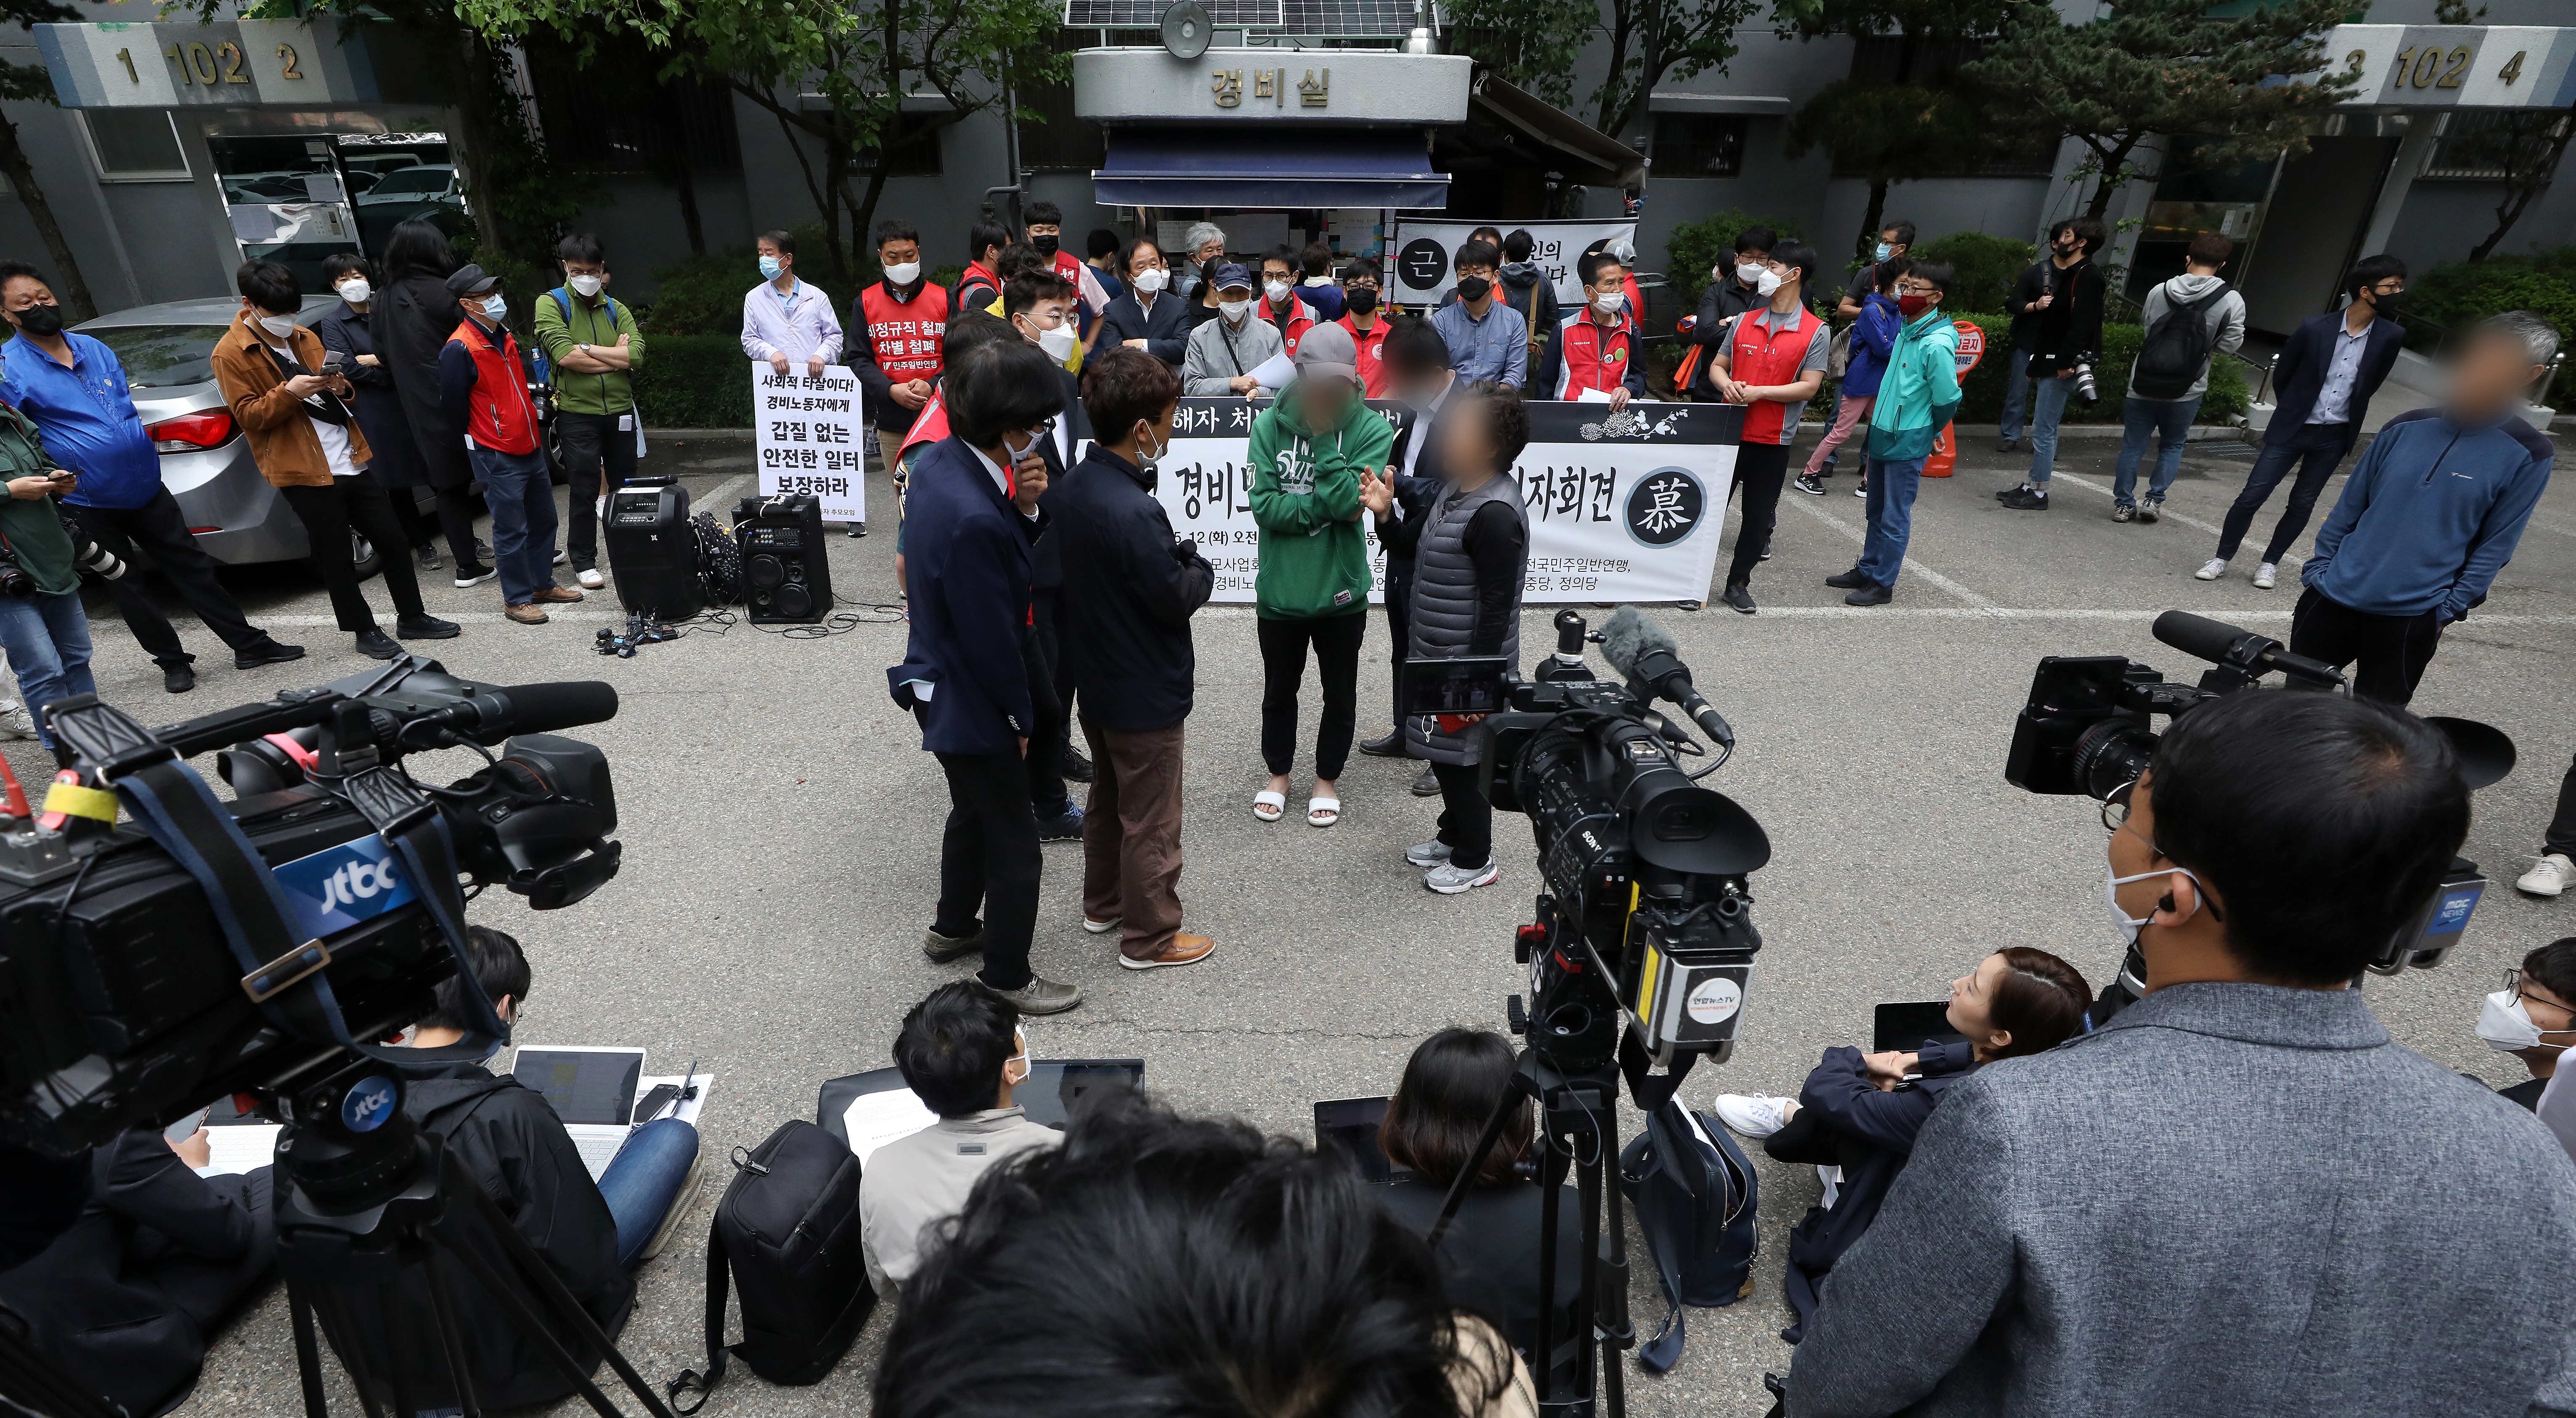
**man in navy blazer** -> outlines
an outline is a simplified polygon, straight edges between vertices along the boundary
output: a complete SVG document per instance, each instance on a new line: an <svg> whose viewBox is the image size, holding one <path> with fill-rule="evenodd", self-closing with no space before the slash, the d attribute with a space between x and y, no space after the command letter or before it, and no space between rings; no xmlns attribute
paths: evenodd
<svg viewBox="0 0 2576 1418"><path fill-rule="evenodd" d="M940 964L980 950L980 980L1029 1015L1061 1012L1081 1002L1079 989L1035 975L1027 964L1043 862L1024 764L1036 723L1026 648L1031 616L1034 548L1046 525L1047 462L1040 449L1063 410L1063 390L1048 356L1032 344L1006 340L969 349L945 371L942 389L952 433L916 463L907 500L906 537L910 632L905 663L888 671L895 702L915 712L923 727L923 748L938 757L953 802L942 840L940 901L923 948Z"/></svg>
<svg viewBox="0 0 2576 1418"><path fill-rule="evenodd" d="M2253 584L2270 590L2277 581L2277 565L2303 531L2328 478L2357 441L2369 402L2393 367L2405 334L2394 318L2408 275L2400 259L2383 254L2362 259L2347 276L2342 288L2352 298L2344 311L2311 317L2293 333L2275 362L2272 383L2276 407L2248 482L2227 513L2216 553L2195 575L2201 581L2219 580L2272 489L2297 465L2298 472L2282 516L2259 562Z"/></svg>
<svg viewBox="0 0 2576 1418"><path fill-rule="evenodd" d="M1425 515L1445 479L1437 422L1440 413L1465 385L1449 367L1446 341L1426 321L1406 316L1394 320L1380 351L1389 376L1389 392L1413 412L1391 449L1395 472L1390 481L1406 519ZM1394 727L1387 735L1360 743L1360 752L1374 756L1405 757L1401 687L1409 620L1409 601L1414 561L1410 553L1399 556L1390 543L1385 565L1387 581L1384 608L1393 636L1391 709ZM1427 765L1413 786L1415 796L1437 796L1437 784Z"/></svg>

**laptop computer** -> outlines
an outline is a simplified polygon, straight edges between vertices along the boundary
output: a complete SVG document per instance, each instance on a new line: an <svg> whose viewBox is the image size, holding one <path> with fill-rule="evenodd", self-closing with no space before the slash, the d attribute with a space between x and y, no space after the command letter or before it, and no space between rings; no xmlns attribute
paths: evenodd
<svg viewBox="0 0 2576 1418"><path fill-rule="evenodd" d="M929 1126L938 1120L904 1082L898 1069L887 1067L826 1081L818 1094L817 1123L856 1154L863 1163L876 1148ZM1028 1080L1014 1088L1013 1099L1030 1120L1060 1130L1066 1126L1072 1110L1083 1096L1101 1086L1140 1086L1144 1065L1142 1059L1033 1060Z"/></svg>
<svg viewBox="0 0 2576 1418"><path fill-rule="evenodd" d="M1380 1148L1377 1136L1390 1099L1382 1097L1318 1101L1312 1105L1317 1152L1330 1153L1346 1160L1369 1182L1390 1183L1413 1180L1415 1173L1393 1165Z"/></svg>
<svg viewBox="0 0 2576 1418"><path fill-rule="evenodd" d="M531 1045L519 1048L511 1070L519 1083L543 1095L564 1125L594 1182L601 1176L627 1139L639 1093L645 1054L641 1048Z"/></svg>
<svg viewBox="0 0 2576 1418"><path fill-rule="evenodd" d="M1950 1025L1946 1016L1948 1000L1881 1003L1874 1008L1873 1052L1916 1052L1927 1042L1944 1044L1964 1041L1965 1036Z"/></svg>

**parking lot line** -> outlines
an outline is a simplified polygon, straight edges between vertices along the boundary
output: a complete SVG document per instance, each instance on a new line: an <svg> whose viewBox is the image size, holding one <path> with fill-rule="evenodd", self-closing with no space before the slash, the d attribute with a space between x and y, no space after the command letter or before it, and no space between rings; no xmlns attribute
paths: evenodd
<svg viewBox="0 0 2576 1418"><path fill-rule="evenodd" d="M1901 571L1910 573L1976 608L1992 608L1997 603L1958 582L1929 569L1909 555L1901 562ZM1784 501L1831 527L1856 544L1865 544L1865 530L1831 516L1820 506L1803 498L1787 498L1784 491Z"/></svg>

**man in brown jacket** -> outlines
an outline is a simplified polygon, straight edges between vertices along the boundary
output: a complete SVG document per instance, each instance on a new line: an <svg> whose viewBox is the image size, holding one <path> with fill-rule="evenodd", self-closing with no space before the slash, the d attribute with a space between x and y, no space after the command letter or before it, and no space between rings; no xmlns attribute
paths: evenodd
<svg viewBox="0 0 2576 1418"><path fill-rule="evenodd" d="M344 375L326 363L320 337L295 322L303 299L292 272L276 262L252 260L236 271L244 309L212 352L211 362L234 417L244 429L261 472L279 491L307 529L310 561L328 587L340 629L354 633L357 651L388 661L404 651L381 631L359 587L351 534L364 536L379 550L382 573L398 612L396 635L406 639L444 639L458 635L458 625L427 613L405 548L409 545L384 487L367 469L372 453L347 401L353 391Z"/></svg>

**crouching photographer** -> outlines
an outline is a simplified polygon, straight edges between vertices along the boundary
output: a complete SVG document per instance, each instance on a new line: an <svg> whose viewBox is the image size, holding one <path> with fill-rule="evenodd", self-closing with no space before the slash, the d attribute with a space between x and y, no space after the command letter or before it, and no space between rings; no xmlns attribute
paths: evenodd
<svg viewBox="0 0 2576 1418"><path fill-rule="evenodd" d="M2576 1410L2566 1316L2533 1298L2560 1293L2576 1257L2576 1169L2543 1126L2509 1102L2391 1042L2353 982L2434 893L2469 825L2469 792L2448 739L2402 710L2339 696L2249 690L2199 705L2161 738L2151 766L2109 810L2107 889L2113 925L2136 941L2146 966L2144 998L2050 1053L1993 1063L1946 1093L1868 1234L1834 1265L1788 1383L1788 1415L2253 1413L2519 1414Z"/></svg>

